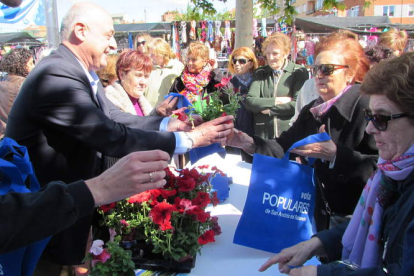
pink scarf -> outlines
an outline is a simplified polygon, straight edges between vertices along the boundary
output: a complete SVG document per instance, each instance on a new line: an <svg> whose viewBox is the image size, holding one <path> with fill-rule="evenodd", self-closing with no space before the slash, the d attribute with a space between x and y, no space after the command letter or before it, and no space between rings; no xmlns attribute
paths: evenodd
<svg viewBox="0 0 414 276"><path fill-rule="evenodd" d="M196 74L190 73L186 67L183 73L181 78L185 86L184 90L179 93L186 96L188 100L192 103L198 100L198 95L201 95L204 87L208 85L212 78L212 66L209 64L207 64L200 73Z"/></svg>
<svg viewBox="0 0 414 276"><path fill-rule="evenodd" d="M343 91L333 98L327 101L323 102L322 98L320 97L316 100L314 105L310 110L316 120L320 120L329 110L339 98L343 96L349 89L352 85L348 85Z"/></svg>
<svg viewBox="0 0 414 276"><path fill-rule="evenodd" d="M358 204L356 207L351 220L342 238L343 249L342 256L342 260L346 262L361 268L377 267L381 265L381 257L383 249L381 242L381 235L383 208L377 194L381 188L381 182L386 180L382 179L383 174L396 181L400 181L407 178L414 168L414 143L404 154L394 160L388 161L379 158L378 163L378 169L370 178L364 188Z"/></svg>

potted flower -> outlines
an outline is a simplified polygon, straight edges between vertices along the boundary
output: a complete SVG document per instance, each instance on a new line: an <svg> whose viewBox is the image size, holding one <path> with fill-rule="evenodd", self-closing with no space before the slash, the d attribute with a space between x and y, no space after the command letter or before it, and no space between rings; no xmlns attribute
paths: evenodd
<svg viewBox="0 0 414 276"><path fill-rule="evenodd" d="M234 88L230 82L231 78L223 77L220 83L215 85L216 91L211 92L206 95L198 94L185 95L191 104L186 111L181 109L173 112L173 117L178 117L178 119L185 121L188 117L192 122L192 115L197 114L206 122L221 116L231 115L236 117L237 111L240 107L241 96L238 89Z"/></svg>
<svg viewBox="0 0 414 276"><path fill-rule="evenodd" d="M101 240L95 240L92 245L90 251L86 256L85 261L90 261L91 263L90 276L100 276L104 275L121 276L134 276L135 274L134 270L135 266L133 261L131 259L131 251L122 249L117 242L108 242L105 249L104 246L104 242Z"/></svg>
<svg viewBox="0 0 414 276"><path fill-rule="evenodd" d="M213 217L206 210L207 205L211 204L215 205L219 202L216 193L211 191L210 179L218 173L223 173L216 168L210 172L204 172L209 166L200 166L197 168L178 170L167 168L167 183L164 188L147 191L110 205L101 206L99 212L103 214L105 224L109 227L115 229L117 236L115 240L120 242L122 246L133 250L133 259L137 267L152 270L158 270L182 272L189 272L194 265L195 257L203 245L215 241L215 236L221 233L217 217Z"/></svg>

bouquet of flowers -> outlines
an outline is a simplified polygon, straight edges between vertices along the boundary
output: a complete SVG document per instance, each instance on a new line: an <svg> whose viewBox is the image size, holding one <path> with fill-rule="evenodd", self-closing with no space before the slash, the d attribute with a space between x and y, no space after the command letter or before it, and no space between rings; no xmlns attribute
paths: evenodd
<svg viewBox="0 0 414 276"><path fill-rule="evenodd" d="M200 166L197 168L177 170L166 169L167 177L167 183L164 188L151 190L135 195L125 200L100 207L99 211L104 217L104 223L110 228L115 229L117 235L116 240L127 244L133 248L137 244L143 244L153 253L162 254L163 258L169 260L180 260L190 257L194 257L203 245L215 241L215 236L221 233L217 217L212 217L205 209L210 202L215 206L219 201L215 192L211 192L210 180L218 173L223 173L214 166L209 174L203 171L209 166Z"/></svg>
<svg viewBox="0 0 414 276"><path fill-rule="evenodd" d="M185 114L181 111L173 112L174 116L182 120L186 120L188 114L190 121L193 114L197 114L201 116L204 121L209 121L213 119L217 118L221 116L232 115L236 118L237 111L240 107L240 103L241 97L238 90L232 86L230 82L231 78L229 77L227 78L223 77L220 83L216 84L217 91L209 93L203 97L201 94L193 95L192 96L190 101L192 105L188 109L187 114Z"/></svg>

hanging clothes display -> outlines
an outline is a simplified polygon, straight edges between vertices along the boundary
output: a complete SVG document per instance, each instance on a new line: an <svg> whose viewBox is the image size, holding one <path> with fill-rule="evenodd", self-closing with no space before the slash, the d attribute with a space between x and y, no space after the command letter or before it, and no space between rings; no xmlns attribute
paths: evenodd
<svg viewBox="0 0 414 276"><path fill-rule="evenodd" d="M257 19L253 18L253 38L259 37L258 36L258 31L257 26L258 22L257 24Z"/></svg>
<svg viewBox="0 0 414 276"><path fill-rule="evenodd" d="M230 21L225 21L225 26L224 39L228 41L232 40L231 39Z"/></svg>
<svg viewBox="0 0 414 276"><path fill-rule="evenodd" d="M267 21L266 18L262 18L261 21L261 33L262 37L267 37L267 33L266 29L267 25Z"/></svg>
<svg viewBox="0 0 414 276"><path fill-rule="evenodd" d="M180 41L182 44L186 44L187 42L187 28L186 21L181 21L180 24Z"/></svg>
<svg viewBox="0 0 414 276"><path fill-rule="evenodd" d="M207 22L208 26L207 39L209 42L213 42L214 40L213 25L213 21L210 20Z"/></svg>
<svg viewBox="0 0 414 276"><path fill-rule="evenodd" d="M196 21L194 20L192 20L190 26L191 24L190 33L189 31L189 36L190 40L196 40Z"/></svg>
<svg viewBox="0 0 414 276"><path fill-rule="evenodd" d="M207 34L206 29L207 22L205 21L200 21L201 31L201 35L200 40L203 42L205 42L207 38Z"/></svg>

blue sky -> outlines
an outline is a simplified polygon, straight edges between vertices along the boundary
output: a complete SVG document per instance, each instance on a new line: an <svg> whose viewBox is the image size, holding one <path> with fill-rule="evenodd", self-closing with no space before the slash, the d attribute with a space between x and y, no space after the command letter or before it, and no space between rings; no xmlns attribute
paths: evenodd
<svg viewBox="0 0 414 276"><path fill-rule="evenodd" d="M90 0L86 2L92 2L104 7L110 14L119 13L127 13L132 19L141 20L145 20L145 14L144 10L146 10L146 16L147 22L157 22L161 21L161 15L168 10L173 10L184 11L189 1L187 0ZM59 23L64 15L73 3L82 2L78 0L56 0L58 13ZM235 0L227 0L227 4L217 0L213 0L215 7L218 12L231 9L235 7Z"/></svg>

